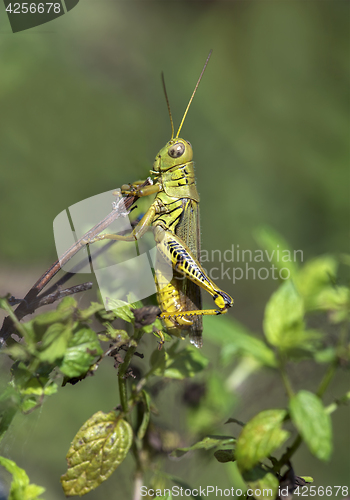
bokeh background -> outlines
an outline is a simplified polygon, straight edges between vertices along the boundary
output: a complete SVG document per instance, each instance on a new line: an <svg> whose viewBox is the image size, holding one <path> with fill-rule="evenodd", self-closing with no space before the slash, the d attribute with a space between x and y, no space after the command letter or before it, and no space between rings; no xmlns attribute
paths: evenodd
<svg viewBox="0 0 350 500"><path fill-rule="evenodd" d="M340 254L348 251L349 187L349 2L336 0L312 1L90 1L84 0L59 20L13 35L2 3L0 11L0 292L21 296L56 258L51 222L57 214L74 203L146 176L159 149L170 139L170 125L159 74L164 71L176 128L210 49L214 51L181 133L193 145L198 187L201 197L202 247L209 251L230 249L233 244L253 251L259 247L254 237L257 228L268 224L287 240L292 248L303 250L304 260L323 253ZM27 470L33 482L46 486L45 500L64 499L58 479L65 470L65 454L78 427L98 409L107 411L116 404L117 385L112 365L108 365L78 387L65 387L39 410L26 418L17 417L2 452ZM294 464L297 473L314 476L316 484L333 485L348 482L349 412L343 407L335 416L335 450L331 463L318 463L304 447L298 453ZM235 298L235 308L229 313L253 331L261 334L264 305L277 284L271 277L266 280L243 279L234 283L226 278L218 284ZM267 374L241 388L235 411L236 418L248 419L261 409L285 404L285 395L272 374ZM215 484L230 488L233 478L227 466L195 455L181 462L167 462L166 468L194 485ZM129 498L132 490L132 459L128 459L106 484L85 498ZM295 374L299 387L314 388L322 371L314 373L306 366ZM330 399L345 391L345 374L332 384ZM158 420L170 428L177 423L165 410ZM208 343L203 349L216 365L215 350ZM346 269L340 268L340 280L347 281ZM176 389L170 389L170 397L175 397Z"/></svg>

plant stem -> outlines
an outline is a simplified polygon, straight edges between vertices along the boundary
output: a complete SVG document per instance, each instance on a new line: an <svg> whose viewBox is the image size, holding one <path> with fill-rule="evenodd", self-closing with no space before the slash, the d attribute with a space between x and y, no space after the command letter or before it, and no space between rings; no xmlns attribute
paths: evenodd
<svg viewBox="0 0 350 500"><path fill-rule="evenodd" d="M290 400L294 395L294 392L292 386L285 369L285 364L284 359L280 358L279 369L282 379L285 388L288 396Z"/></svg>
<svg viewBox="0 0 350 500"><path fill-rule="evenodd" d="M142 329L136 329L133 338L133 343L129 348L126 354L123 362L119 369L118 376L119 391L120 397L120 402L122 407L122 411L126 414L128 413L128 404L127 391L126 378L125 376L130 364L132 358L137 348L138 344L144 333Z"/></svg>
<svg viewBox="0 0 350 500"><path fill-rule="evenodd" d="M318 389L316 393L317 396L321 399L323 395L328 387L336 371L337 366L339 361L335 360L337 361L333 362L329 365L327 370L324 376L321 381Z"/></svg>
<svg viewBox="0 0 350 500"><path fill-rule="evenodd" d="M291 446L287 448L286 452L282 455L281 459L277 461L277 462L274 466L274 471L279 472L282 467L289 462L291 458L297 450L302 442L302 437L298 434L295 439Z"/></svg>
<svg viewBox="0 0 350 500"><path fill-rule="evenodd" d="M134 485L134 489L133 500L140 500L141 498L141 487L143 484L143 476L141 472L137 472L135 478Z"/></svg>
<svg viewBox="0 0 350 500"><path fill-rule="evenodd" d="M340 333L339 339L337 345L338 357L329 365L327 370L322 380L316 393L319 398L323 398L322 397L329 385L335 374L337 368L339 364L339 354L344 348L346 344L347 332L347 322L344 322L342 327Z"/></svg>
<svg viewBox="0 0 350 500"><path fill-rule="evenodd" d="M347 405L350 400L350 391L348 391L345 395L340 398L336 400L325 408L326 413L330 414L334 412L340 405Z"/></svg>

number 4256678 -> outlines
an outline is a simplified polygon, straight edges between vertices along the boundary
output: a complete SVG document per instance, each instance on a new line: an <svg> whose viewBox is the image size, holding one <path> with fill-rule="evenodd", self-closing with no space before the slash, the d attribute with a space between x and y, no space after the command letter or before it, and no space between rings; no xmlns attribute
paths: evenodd
<svg viewBox="0 0 350 500"><path fill-rule="evenodd" d="M349 488L346 486L326 486L328 487L320 486L317 487L313 485L311 486L305 485L303 486L299 486L294 490L293 495L300 496L315 496L319 497L326 496L332 496L332 497L340 495L344 497L348 495Z"/></svg>
<svg viewBox="0 0 350 500"><path fill-rule="evenodd" d="M22 2L20 3L11 3L6 7L6 11L12 14L20 14L20 13L24 14L29 13L33 14L38 13L40 14L53 12L57 14L61 12L61 3L38 3L40 4L32 3Z"/></svg>

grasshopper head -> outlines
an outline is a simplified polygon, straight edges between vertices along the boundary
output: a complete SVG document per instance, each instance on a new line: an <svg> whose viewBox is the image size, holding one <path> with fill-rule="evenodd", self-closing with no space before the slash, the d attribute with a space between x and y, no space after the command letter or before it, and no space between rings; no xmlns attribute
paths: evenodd
<svg viewBox="0 0 350 500"><path fill-rule="evenodd" d="M165 85L164 76L162 72L162 79L164 92L168 108L171 126L171 139L159 152L155 159L153 166L153 172L163 172L175 167L183 165L191 161L193 157L192 145L186 140L179 138L179 135L193 99L211 55L212 51L211 49L208 56L199 78L193 92L183 116L174 139L174 126L168 98Z"/></svg>
<svg viewBox="0 0 350 500"><path fill-rule="evenodd" d="M183 139L179 138L175 138L171 140L160 150L155 159L153 166L154 171L159 172L165 171L169 169L177 166L182 165L191 161L193 157L193 152L191 144L187 141Z"/></svg>

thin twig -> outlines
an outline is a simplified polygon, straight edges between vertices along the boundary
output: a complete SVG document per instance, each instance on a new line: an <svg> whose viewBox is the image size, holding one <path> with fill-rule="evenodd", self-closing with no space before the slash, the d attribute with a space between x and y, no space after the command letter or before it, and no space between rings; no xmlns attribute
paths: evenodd
<svg viewBox="0 0 350 500"><path fill-rule="evenodd" d="M61 288L66 283L82 269L86 266L86 258L83 258L79 263L75 264L74 268L74 272L68 272L63 276L45 292L45 296L55 292L57 289ZM104 253L113 245L118 242L115 240L110 240L94 252L94 259L95 259ZM137 220L131 222L131 227L134 228L138 223L140 219L135 219ZM127 232L127 230L119 232L122 235ZM15 303L18 304L22 301L18 299ZM134 208L133 206L130 211ZM12 304L10 305L16 305Z"/></svg>
<svg viewBox="0 0 350 500"><path fill-rule="evenodd" d="M58 272L79 250L85 246L87 240L91 240L109 226L115 220L120 217L125 215L125 211L129 210L132 205L136 200L138 196L130 195L125 198L121 199L118 203L108 215L80 238L42 275L33 286L26 295L15 311L15 314L18 320L33 312L32 305L40 292ZM0 333L0 347L5 343L8 338L15 330L14 323L8 315L4 320ZM142 186L151 185L150 179L147 179Z"/></svg>
<svg viewBox="0 0 350 500"><path fill-rule="evenodd" d="M31 305L35 310L42 306L54 303L54 302L63 298L67 296L86 291L92 288L93 284L92 282L88 282L84 283L62 290L57 290L52 293L38 296L33 305Z"/></svg>

